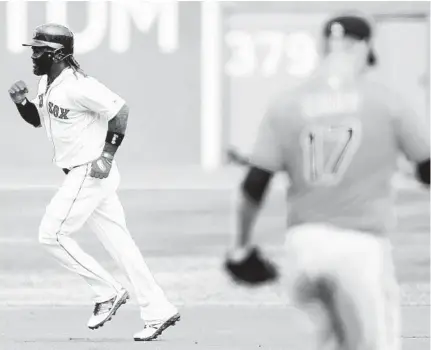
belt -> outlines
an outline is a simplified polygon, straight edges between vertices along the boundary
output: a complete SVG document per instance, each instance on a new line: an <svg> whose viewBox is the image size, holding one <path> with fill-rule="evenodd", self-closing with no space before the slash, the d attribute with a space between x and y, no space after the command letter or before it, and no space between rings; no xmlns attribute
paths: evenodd
<svg viewBox="0 0 431 350"><path fill-rule="evenodd" d="M84 165L87 165L85 164L81 164L83 165L79 165L68 168L62 168L62 171L67 175L72 169L80 167Z"/></svg>

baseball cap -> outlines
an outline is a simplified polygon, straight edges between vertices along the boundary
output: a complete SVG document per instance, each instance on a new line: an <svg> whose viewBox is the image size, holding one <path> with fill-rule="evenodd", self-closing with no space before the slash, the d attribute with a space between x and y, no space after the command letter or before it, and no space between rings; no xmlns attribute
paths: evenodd
<svg viewBox="0 0 431 350"><path fill-rule="evenodd" d="M324 27L324 37L327 38L338 36L336 37L349 37L357 40L361 40L370 41L373 35L371 23L366 19L364 17L352 15L348 15L342 16L335 17L329 20ZM373 49L370 49L368 57L368 61L369 65L376 65L376 57Z"/></svg>

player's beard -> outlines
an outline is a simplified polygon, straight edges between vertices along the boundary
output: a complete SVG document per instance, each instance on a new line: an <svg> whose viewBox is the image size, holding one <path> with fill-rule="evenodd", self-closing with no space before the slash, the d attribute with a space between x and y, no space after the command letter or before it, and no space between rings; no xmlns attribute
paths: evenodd
<svg viewBox="0 0 431 350"><path fill-rule="evenodd" d="M33 73L37 76L41 76L49 73L53 63L52 59L49 57L47 53L43 53L39 58L32 59L33 61Z"/></svg>

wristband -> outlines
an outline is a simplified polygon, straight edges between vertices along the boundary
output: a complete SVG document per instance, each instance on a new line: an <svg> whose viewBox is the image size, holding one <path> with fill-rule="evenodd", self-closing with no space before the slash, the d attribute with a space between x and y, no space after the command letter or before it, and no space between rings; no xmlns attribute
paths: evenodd
<svg viewBox="0 0 431 350"><path fill-rule="evenodd" d="M26 97L24 100L18 103L14 103L18 106L16 107L21 107L22 105L22 107L26 105L27 105L28 101Z"/></svg>
<svg viewBox="0 0 431 350"><path fill-rule="evenodd" d="M111 154L107 152L103 152L102 155L102 157L112 160L114 159L114 156Z"/></svg>
<svg viewBox="0 0 431 350"><path fill-rule="evenodd" d="M118 147L119 146L120 146L124 138L124 134L108 131L105 141L105 142Z"/></svg>

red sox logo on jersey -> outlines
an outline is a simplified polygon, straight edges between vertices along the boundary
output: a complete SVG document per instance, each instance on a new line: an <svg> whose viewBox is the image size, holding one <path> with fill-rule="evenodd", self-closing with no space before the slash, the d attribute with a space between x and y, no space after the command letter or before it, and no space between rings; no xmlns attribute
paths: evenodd
<svg viewBox="0 0 431 350"><path fill-rule="evenodd" d="M51 102L48 103L49 113L52 115L57 118L62 119L69 119L67 115L68 114L70 110L62 108L55 104Z"/></svg>

